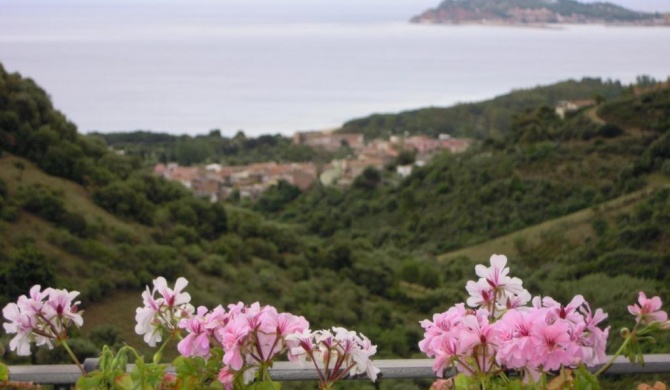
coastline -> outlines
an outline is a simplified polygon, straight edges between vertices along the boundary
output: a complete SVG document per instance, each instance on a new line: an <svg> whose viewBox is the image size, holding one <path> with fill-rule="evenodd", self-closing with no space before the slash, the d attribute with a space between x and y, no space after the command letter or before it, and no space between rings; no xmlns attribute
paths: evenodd
<svg viewBox="0 0 670 390"><path fill-rule="evenodd" d="M605 23L601 22L577 23L531 23L499 21L481 21L471 20L454 22L449 20L444 22L428 20L421 20L417 21L412 19L408 23L419 25L434 26L481 26L502 27L525 28L539 29L562 30L571 26L592 26L615 27L633 27L656 28L670 28L670 22L661 24L653 23Z"/></svg>

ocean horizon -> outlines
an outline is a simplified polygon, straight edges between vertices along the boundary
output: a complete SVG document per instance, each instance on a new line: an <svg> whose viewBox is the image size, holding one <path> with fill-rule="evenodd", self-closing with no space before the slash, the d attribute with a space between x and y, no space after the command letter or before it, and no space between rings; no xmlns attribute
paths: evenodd
<svg viewBox="0 0 670 390"><path fill-rule="evenodd" d="M142 130L180 134L204 134L216 128L229 137L241 130L250 135L282 133L288 135L296 131L337 128L346 121L376 113L396 112L432 106L447 107L458 103L484 100L518 89L587 77L617 80L627 84L644 74L664 81L670 74L670 51L662 49L670 42L670 28L632 27L612 27L585 25L543 29L496 26L426 26L388 20L343 22L269 21L222 22L213 17L181 18L165 10L166 17L150 19L122 13L111 19L100 13L53 21L44 14L40 24L29 12L0 15L0 61L7 70L32 78L50 94L53 104L84 132L109 132Z"/></svg>

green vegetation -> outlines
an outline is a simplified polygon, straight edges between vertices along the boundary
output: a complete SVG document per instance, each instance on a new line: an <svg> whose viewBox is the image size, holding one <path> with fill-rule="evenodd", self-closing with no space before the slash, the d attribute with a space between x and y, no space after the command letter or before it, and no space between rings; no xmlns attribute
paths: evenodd
<svg viewBox="0 0 670 390"><path fill-rule="evenodd" d="M109 151L98 136L82 137L32 81L0 71L0 305L14 299L35 283L81 290L87 323L73 345L81 355L93 355L101 343L143 345L133 333L133 312L140 303L139 291L156 276L188 278L196 305L258 300L308 318L315 328L340 325L359 330L379 344L381 357L415 357L422 332L416 322L465 298L464 282L474 277L473 265L485 262L493 252L507 251L514 274L522 278L533 293L548 294L563 302L578 292L596 307L604 307L615 330L628 319L624 307L633 302L639 289L668 298L670 238L670 89L658 89L640 95L624 94L620 84L589 81L588 96L605 84L613 89L601 106L558 118L545 99L562 100L565 84L522 92L485 103L481 107L503 106L509 118L480 130L481 142L463 155L443 154L402 181L385 171L367 169L349 189L316 187L303 194L283 182L250 207L211 204L195 198L181 186L144 173L141 153L123 156ZM32 362L57 362L61 357L43 351ZM474 105L463 105L442 113L447 117L473 109ZM413 388L411 384L388 382L380 388ZM434 123L449 123L435 110ZM667 351L668 340L660 340L656 349Z"/></svg>
<svg viewBox="0 0 670 390"><path fill-rule="evenodd" d="M344 124L341 131L363 133L366 139L379 138L386 138L392 135L415 134L423 134L435 137L440 134L449 134L456 137L468 137L482 139L489 137L502 137L509 131L514 115L544 105L552 106L562 100L590 99L598 97L608 100L622 95L627 89L618 82L586 78L580 81L567 81L551 85L516 91L483 102L473 103L464 103L448 108L428 108L409 111L398 114L377 114L364 118L352 120Z"/></svg>
<svg viewBox="0 0 670 390"><path fill-rule="evenodd" d="M212 130L209 134L192 137L187 135L177 136L173 135L140 131L125 133L110 133L106 134L94 133L95 138L101 139L107 144L117 150L122 150L126 155L139 157L147 164L175 162L185 166L208 163L220 163L226 165L244 165L252 163L274 161L279 162L328 161L333 157L333 153L314 149L304 145L294 145L291 138L278 135L262 135L256 138L246 137L244 133L240 131L232 138L223 137L218 130Z"/></svg>
<svg viewBox="0 0 670 390"><path fill-rule="evenodd" d="M399 256L372 248L365 242L331 242L306 235L302 227L269 221L254 212L241 208L209 203L194 197L182 186L147 174L138 168L145 163L136 156L123 156L109 151L99 138L79 135L63 115L54 110L45 92L30 80L0 69L0 179L0 304L4 305L34 284L51 285L80 291L87 314L77 353L93 355L91 340L109 339L98 334L119 334L129 343L143 345L132 329L135 308L141 303L140 292L154 277L162 275L169 279L184 275L191 283L195 304L213 305L241 301L251 303L257 300L308 317L315 328L339 325L354 328L379 341L381 356L410 356L421 333L412 326L422 315L408 305L396 302L398 284L394 268L380 260ZM296 196L292 188L279 186L276 201L265 203L270 211ZM32 361L40 363L57 361L60 357L47 354Z"/></svg>
<svg viewBox="0 0 670 390"><path fill-rule="evenodd" d="M541 0L443 0L434 12L440 11L440 22L450 22L479 21L484 17L491 19L509 20L514 22L529 23L524 17L519 17L513 12L520 9L525 10L550 11L550 15L542 15L543 21L548 23L585 22L640 22L651 21L659 18L659 14L635 11L607 2L599 2L595 4L590 4L572 0L545 1ZM559 17L568 18L568 20L563 20Z"/></svg>
<svg viewBox="0 0 670 390"><path fill-rule="evenodd" d="M488 138L465 154L443 154L401 182L394 181L391 174L373 175L348 189L316 188L285 204L281 211L267 214L279 220L303 225L312 233L331 240L369 242L372 247L407 256L396 267L402 299L427 312L444 308L444 302L455 302L464 299L463 284L472 277L472 267L494 253L508 253L516 274L526 281L531 291L567 300L576 293L582 293L592 304L609 312L614 330L626 322L626 305L634 300L638 290L668 296L667 273L659 269L669 264L669 221L665 216L670 182L667 139L670 129L670 90L662 89L639 95L627 95L594 109L573 113L563 120L546 106L520 112L511 119L511 127L501 136ZM664 339L656 351L667 350L668 342ZM450 251L436 259L434 254Z"/></svg>

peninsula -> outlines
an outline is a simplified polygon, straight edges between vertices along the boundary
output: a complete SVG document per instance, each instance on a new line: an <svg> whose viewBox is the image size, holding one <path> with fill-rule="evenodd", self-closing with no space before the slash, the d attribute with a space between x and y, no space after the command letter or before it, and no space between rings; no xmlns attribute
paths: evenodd
<svg viewBox="0 0 670 390"><path fill-rule="evenodd" d="M587 4L572 0L444 0L437 8L429 9L411 19L411 23L430 24L480 24L503 25L529 25L538 26L564 24L592 24L646 26L670 26L670 14L652 13L633 11L617 5L603 2Z"/></svg>

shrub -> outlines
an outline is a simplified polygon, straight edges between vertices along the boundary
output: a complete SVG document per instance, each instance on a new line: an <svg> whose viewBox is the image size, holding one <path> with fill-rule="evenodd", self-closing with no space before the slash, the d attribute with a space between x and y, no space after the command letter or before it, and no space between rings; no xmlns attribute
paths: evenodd
<svg viewBox="0 0 670 390"><path fill-rule="evenodd" d="M197 266L198 270L206 274L220 277L224 275L224 271L226 267L226 260L224 256L212 254L204 258Z"/></svg>

